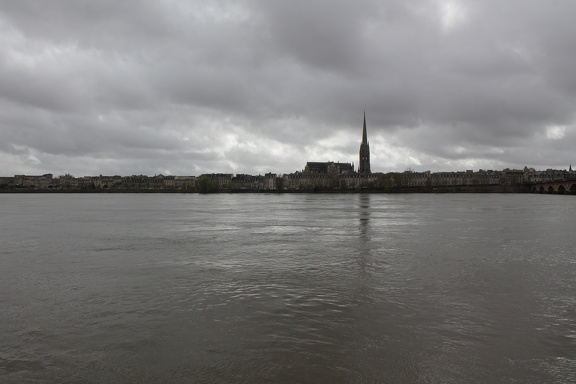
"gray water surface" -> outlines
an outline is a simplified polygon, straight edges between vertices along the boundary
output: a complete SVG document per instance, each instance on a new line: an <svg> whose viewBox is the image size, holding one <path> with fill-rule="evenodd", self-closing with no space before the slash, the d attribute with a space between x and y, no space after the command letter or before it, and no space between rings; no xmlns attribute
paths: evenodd
<svg viewBox="0 0 576 384"><path fill-rule="evenodd" d="M571 383L576 382L576 200L573 196L476 194L414 195L350 194L244 194L232 195L122 194L52 195L0 194L0 383Z"/></svg>

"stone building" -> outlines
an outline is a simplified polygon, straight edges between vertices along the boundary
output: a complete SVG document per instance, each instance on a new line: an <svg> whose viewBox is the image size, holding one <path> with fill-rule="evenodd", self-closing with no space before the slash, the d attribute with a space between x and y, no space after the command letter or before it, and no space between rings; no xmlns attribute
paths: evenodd
<svg viewBox="0 0 576 384"><path fill-rule="evenodd" d="M359 167L358 172L361 174L371 174L370 161L370 152L369 143L367 139L366 119L366 115L364 111L362 141L360 146L359 155Z"/></svg>
<svg viewBox="0 0 576 384"><path fill-rule="evenodd" d="M37 189L50 189L54 187L53 182L53 174L45 174L40 176L22 175L14 175L14 185L18 187L24 188Z"/></svg>
<svg viewBox="0 0 576 384"><path fill-rule="evenodd" d="M513 185L517 184L521 184L524 178L524 171L522 170L512 170L507 168L503 170L502 175L502 184L509 184Z"/></svg>
<svg viewBox="0 0 576 384"><path fill-rule="evenodd" d="M310 174L327 174L338 175L340 174L354 172L354 165L350 163L320 162L307 162L303 173Z"/></svg>
<svg viewBox="0 0 576 384"><path fill-rule="evenodd" d="M265 179L265 189L272 190L278 189L277 188L277 175L274 173L267 173L264 175Z"/></svg>
<svg viewBox="0 0 576 384"><path fill-rule="evenodd" d="M221 190L225 190L230 188L232 183L232 179L233 175L232 174L218 173L213 173L211 174L203 174L198 177L201 178L206 178L215 185L217 189Z"/></svg>
<svg viewBox="0 0 576 384"><path fill-rule="evenodd" d="M164 185L164 175L157 175L152 177L144 175L133 175L122 178L122 184L123 188L128 189L142 190L151 189L162 189Z"/></svg>
<svg viewBox="0 0 576 384"><path fill-rule="evenodd" d="M0 189L5 189L12 188L14 184L14 177L0 177Z"/></svg>
<svg viewBox="0 0 576 384"><path fill-rule="evenodd" d="M174 185L176 189L183 190L189 190L196 189L197 187L197 180L196 176L174 176Z"/></svg>

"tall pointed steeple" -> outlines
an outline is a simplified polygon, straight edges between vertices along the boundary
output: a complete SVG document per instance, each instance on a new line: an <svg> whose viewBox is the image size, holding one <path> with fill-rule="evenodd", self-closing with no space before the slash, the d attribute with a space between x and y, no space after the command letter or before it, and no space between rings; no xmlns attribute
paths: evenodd
<svg viewBox="0 0 576 384"><path fill-rule="evenodd" d="M359 163L359 168L358 172L363 174L367 174L371 173L370 166L370 153L369 144L367 138L366 119L366 115L364 110L363 130L362 135L362 141L360 146L359 157L360 162Z"/></svg>
<svg viewBox="0 0 576 384"><path fill-rule="evenodd" d="M364 110L363 130L362 139L362 144L368 144L367 140L366 123L366 115Z"/></svg>

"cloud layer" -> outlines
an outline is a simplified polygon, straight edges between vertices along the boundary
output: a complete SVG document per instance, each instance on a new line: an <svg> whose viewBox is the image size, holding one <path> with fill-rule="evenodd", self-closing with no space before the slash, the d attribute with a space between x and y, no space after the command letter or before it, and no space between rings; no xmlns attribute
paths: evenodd
<svg viewBox="0 0 576 384"><path fill-rule="evenodd" d="M98 174L162 174L195 175L207 172L257 173L271 172L284 173L302 169L307 161L334 161L357 162L363 111L367 114L373 171L493 169L532 167L539 169L568 167L573 161L575 142L576 48L574 44L576 3L569 0L551 2L516 0L427 1L405 0L310 0L305 2L272 0L214 1L149 0L99 1L70 0L36 1L0 0L0 160L2 175L47 173L83 175Z"/></svg>

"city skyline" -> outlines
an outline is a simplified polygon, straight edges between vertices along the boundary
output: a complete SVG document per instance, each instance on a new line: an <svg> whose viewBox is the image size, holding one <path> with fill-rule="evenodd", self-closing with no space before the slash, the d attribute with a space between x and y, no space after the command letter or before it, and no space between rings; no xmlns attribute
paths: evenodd
<svg viewBox="0 0 576 384"><path fill-rule="evenodd" d="M306 161L354 163L358 169L362 112L366 111L370 134L370 164L372 172L451 171L512 168L565 169L574 164L576 77L572 70L576 55L572 42L576 29L571 17L576 13L575 2L561 1L550 4L534 1L482 1L434 0L419 2L362 0L358 2L312 0L303 5L290 2L247 0L231 3L205 1L139 1L82 3L59 0L49 3L8 1L0 3L0 175L8 176L16 174L133 175L141 174L188 175L219 172L239 174L289 173L301 168Z"/></svg>
<svg viewBox="0 0 576 384"><path fill-rule="evenodd" d="M341 174L348 174L350 173L367 176L399 173L429 174L460 174L460 175L477 171L482 174L486 172L493 173L501 173L501 171L511 171L518 172L557 175L558 172L563 172L567 171L572 175L573 170L571 162L567 168L556 168L538 169L531 167L524 166L523 170L506 167L501 169L453 170L447 170L431 171L430 169L424 170L413 170L411 167L403 171L395 171L385 172L378 170L372 172L371 167L371 160L366 119L366 114L365 110L363 115L362 136L359 146L357 162L323 161L307 161L305 167L299 170L293 170L289 172L279 173L275 173L273 169L257 173L260 178L264 172L266 176L271 175L275 177L278 175L283 176L303 174L328 174L332 173ZM40 179L44 176L50 176L51 180L54 173L48 172L41 175L35 175L20 173L13 176L0 175L0 179L4 180L4 187L8 180L32 176L32 180L36 179ZM248 176L251 177L256 175L239 172L228 172L214 171L216 172L203 173L197 176L208 175L229 175L231 179L233 175L240 177ZM114 175L104 175L104 177L122 177L126 178L135 177L143 177L150 178L150 174L145 173L125 175L116 174ZM154 173L154 178L159 176L163 177L176 176L188 177L190 176L195 177L198 175L175 175L168 172L164 175L161 173ZM67 172L59 175L56 179L75 177L71 173ZM96 175L83 175L79 178L86 177L93 177ZM97 177L103 177L101 173Z"/></svg>
<svg viewBox="0 0 576 384"><path fill-rule="evenodd" d="M576 176L570 164L568 171L551 169L541 170L525 167L521 170L507 168L502 170L469 170L453 172L414 172L410 170L402 172L372 172L370 151L365 113L364 111L361 143L358 152L358 169L350 162L326 162L308 161L302 170L281 174L271 172L256 175L218 172L195 175L133 175L129 176L107 175L75 177L69 174L61 175L55 178L51 173L42 175L15 175L11 177L0 177L0 189L12 192L59 191L69 192L76 191L107 191L136 192L147 191L198 192L204 193L211 192L331 191L357 191L434 192L522 192L572 194L576 193Z"/></svg>

